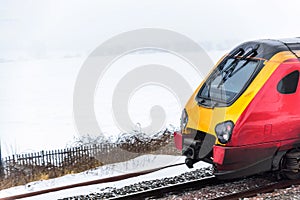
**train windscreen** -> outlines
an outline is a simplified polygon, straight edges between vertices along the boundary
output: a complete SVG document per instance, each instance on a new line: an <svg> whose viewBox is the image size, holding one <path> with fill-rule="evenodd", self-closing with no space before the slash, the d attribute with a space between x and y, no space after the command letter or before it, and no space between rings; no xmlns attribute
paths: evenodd
<svg viewBox="0 0 300 200"><path fill-rule="evenodd" d="M247 84L251 79L256 70L259 65L259 61L252 59L228 58L220 64L211 74L203 85L199 92L197 96L199 104L207 105L210 104L210 106L226 105L234 101L235 98L240 95Z"/></svg>

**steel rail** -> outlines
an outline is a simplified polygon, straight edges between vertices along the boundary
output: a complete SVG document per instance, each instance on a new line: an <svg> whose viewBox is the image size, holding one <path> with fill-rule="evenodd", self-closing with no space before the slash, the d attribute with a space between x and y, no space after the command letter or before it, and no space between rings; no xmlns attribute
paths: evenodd
<svg viewBox="0 0 300 200"><path fill-rule="evenodd" d="M133 193L127 195L114 197L115 198L108 198L111 200L116 200L114 199L123 200L138 200L148 198L156 199L159 198L164 197L164 195L172 193L174 194L177 193L181 193L185 191L183 190L190 189L198 189L211 185L218 184L221 182L218 180L213 176L209 176L209 177L202 178L197 180L194 180L187 182L177 184L166 186L161 187L144 191Z"/></svg>
<svg viewBox="0 0 300 200"><path fill-rule="evenodd" d="M269 184L263 187L256 188L248 190L245 190L237 193L225 195L221 197L213 198L213 200L231 200L236 199L253 197L261 193L268 193L272 192L276 189L282 189L287 188L293 185L298 185L300 184L300 180L283 180L281 181Z"/></svg>
<svg viewBox="0 0 300 200"><path fill-rule="evenodd" d="M89 181L78 183L63 186L52 188L42 190L38 191L30 192L27 193L10 196L8 197L0 198L0 200L11 200L29 197L35 196L52 192L55 192L68 189L79 187L87 186L91 185L118 181L134 177L151 173L164 169L168 168L185 164L186 163L177 163L179 164L175 164L157 168L152 169L148 170L145 170L137 172L125 174L111 177L105 178Z"/></svg>

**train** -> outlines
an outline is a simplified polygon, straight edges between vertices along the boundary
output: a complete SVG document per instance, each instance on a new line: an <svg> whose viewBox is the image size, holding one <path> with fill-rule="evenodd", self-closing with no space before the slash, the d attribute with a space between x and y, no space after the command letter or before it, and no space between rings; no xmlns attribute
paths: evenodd
<svg viewBox="0 0 300 200"><path fill-rule="evenodd" d="M215 176L220 179L233 179L271 171L290 179L300 179L300 92L299 85L300 57L300 37L283 39L263 39L245 42L239 45L221 58L191 96L182 112L180 123L180 130L174 133L174 139L176 147L186 157L185 162L190 169L197 161L203 161L213 164Z"/></svg>

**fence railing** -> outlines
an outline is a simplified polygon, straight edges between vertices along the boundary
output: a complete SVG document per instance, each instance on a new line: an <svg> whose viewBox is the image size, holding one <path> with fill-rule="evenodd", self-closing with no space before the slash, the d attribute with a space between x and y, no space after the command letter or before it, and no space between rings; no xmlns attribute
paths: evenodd
<svg viewBox="0 0 300 200"><path fill-rule="evenodd" d="M103 162L107 163L113 160L106 159L109 157L109 152L115 151L119 149L116 144L94 144L94 145L69 148L58 150L47 151L43 151L32 153L24 154L20 154L9 156L3 159L3 163L4 173L7 175L11 174L12 172L24 170L30 175L30 173L34 168L38 168L45 167L49 170L62 169L66 169L72 167L83 165L91 164L91 160L92 161L98 160L99 162Z"/></svg>
<svg viewBox="0 0 300 200"><path fill-rule="evenodd" d="M23 184L25 184L31 181L47 178L52 178L71 173L77 173L106 164L126 161L146 153L165 154L175 155L178 151L174 148L174 144L172 142L154 150L150 150L146 147L142 148L137 148L133 150L126 145L120 145L112 143L105 144L105 143L96 144L63 149L59 150L46 151L34 152L36 153L19 154L6 157L2 159L3 167L0 184L1 188Z"/></svg>
<svg viewBox="0 0 300 200"><path fill-rule="evenodd" d="M89 146L84 146L69 148L58 150L47 151L43 151L32 153L24 154L20 154L9 156L3 159L4 163L4 165L9 165L7 164L11 163L15 165L31 165L31 164L43 166L48 165L59 167L66 163L67 162L73 162L74 160L73 159L77 157L96 157L100 154L107 153L116 148L117 148L117 145L113 144L97 144Z"/></svg>

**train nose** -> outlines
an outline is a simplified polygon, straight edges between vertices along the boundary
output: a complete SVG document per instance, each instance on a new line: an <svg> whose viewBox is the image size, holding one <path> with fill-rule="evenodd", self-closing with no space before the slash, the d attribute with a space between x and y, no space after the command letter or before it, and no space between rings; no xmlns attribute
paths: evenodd
<svg viewBox="0 0 300 200"><path fill-rule="evenodd" d="M197 159L198 157L197 153L201 147L201 143L189 138L190 139L185 139L184 142L184 147L182 151L182 154L188 158Z"/></svg>
<svg viewBox="0 0 300 200"><path fill-rule="evenodd" d="M186 156L186 162L185 160L186 165L190 168L192 168L195 163L202 160L203 161L210 163L212 163L212 148L216 141L216 137L212 135L202 132L198 131L193 134L183 134L181 139L182 143L182 155Z"/></svg>

